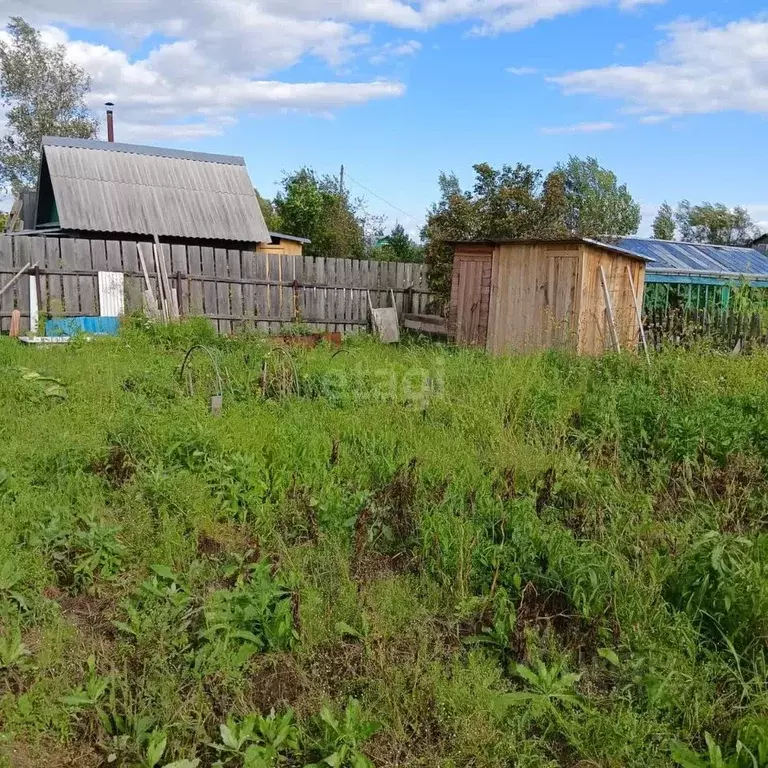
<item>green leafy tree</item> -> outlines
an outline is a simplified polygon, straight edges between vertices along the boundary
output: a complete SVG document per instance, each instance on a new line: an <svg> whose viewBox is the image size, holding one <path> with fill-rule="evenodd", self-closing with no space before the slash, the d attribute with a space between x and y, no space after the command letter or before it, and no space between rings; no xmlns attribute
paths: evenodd
<svg viewBox="0 0 768 768"><path fill-rule="evenodd" d="M386 238L386 242L379 251L376 257L382 260L401 262L419 262L423 261L423 253L421 248L407 233L402 225L397 223Z"/></svg>
<svg viewBox="0 0 768 768"><path fill-rule="evenodd" d="M282 232L282 223L280 217L277 212L274 203L267 198L262 197L258 190L254 189L263 216L268 230L271 232Z"/></svg>
<svg viewBox="0 0 768 768"><path fill-rule="evenodd" d="M637 233L641 218L639 204L634 201L625 184L619 184L616 176L613 172L601 167L596 158L590 157L583 159L571 156L565 164L558 164L553 171L562 175L565 198L563 229L574 235L593 237L604 235L617 236Z"/></svg>
<svg viewBox="0 0 768 768"><path fill-rule="evenodd" d="M686 199L679 203L674 216L682 241L723 245L748 245L759 233L747 210L738 206L731 209L721 203L704 202L699 205L693 205Z"/></svg>
<svg viewBox="0 0 768 768"><path fill-rule="evenodd" d="M282 181L282 187L273 200L274 211L279 220L280 226L285 233L310 239L311 243L304 248L305 255L339 258L349 257L360 258L366 255L368 229L375 225L375 218L368 215L361 200L351 198L341 186L338 178L328 175L318 176L313 169L305 167L285 176Z"/></svg>
<svg viewBox="0 0 768 768"><path fill-rule="evenodd" d="M662 240L674 240L675 234L675 222L674 213L672 207L665 201L660 207L654 220L653 225L653 234L654 238Z"/></svg>
<svg viewBox="0 0 768 768"><path fill-rule="evenodd" d="M9 39L0 42L0 99L6 110L6 133L0 140L0 180L16 194L36 184L40 160L40 146L43 135L53 135L92 139L96 134L99 124L86 107L85 99L90 89L90 78L82 68L68 60L64 45L45 45L40 32L19 17L12 17L7 27Z"/></svg>

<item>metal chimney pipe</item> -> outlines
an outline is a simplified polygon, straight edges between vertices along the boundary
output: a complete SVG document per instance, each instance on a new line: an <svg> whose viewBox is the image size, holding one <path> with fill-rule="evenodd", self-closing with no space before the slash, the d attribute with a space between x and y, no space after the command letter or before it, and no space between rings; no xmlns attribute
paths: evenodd
<svg viewBox="0 0 768 768"><path fill-rule="evenodd" d="M104 104L107 108L106 112L107 128L107 141L113 143L114 141L114 123L113 112L112 108L114 105L111 101Z"/></svg>

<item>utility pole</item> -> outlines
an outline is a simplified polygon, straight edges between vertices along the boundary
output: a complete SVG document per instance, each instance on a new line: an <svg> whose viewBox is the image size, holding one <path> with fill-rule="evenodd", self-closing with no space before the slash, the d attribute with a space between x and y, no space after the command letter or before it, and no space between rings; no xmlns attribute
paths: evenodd
<svg viewBox="0 0 768 768"><path fill-rule="evenodd" d="M340 192L343 197L344 191L344 166L342 163L340 171Z"/></svg>

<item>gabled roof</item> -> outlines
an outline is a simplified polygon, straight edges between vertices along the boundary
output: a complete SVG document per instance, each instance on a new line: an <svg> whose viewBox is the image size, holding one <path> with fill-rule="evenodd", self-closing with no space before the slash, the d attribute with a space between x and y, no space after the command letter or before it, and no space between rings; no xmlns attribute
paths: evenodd
<svg viewBox="0 0 768 768"><path fill-rule="evenodd" d="M46 225L54 214L62 229L253 243L270 242L270 237L243 158L154 147L45 136L43 143L36 225Z"/></svg>
<svg viewBox="0 0 768 768"><path fill-rule="evenodd" d="M753 248L692 243L639 238L619 238L616 243L622 248L653 260L648 269L652 272L692 273L718 275L768 275L768 254Z"/></svg>

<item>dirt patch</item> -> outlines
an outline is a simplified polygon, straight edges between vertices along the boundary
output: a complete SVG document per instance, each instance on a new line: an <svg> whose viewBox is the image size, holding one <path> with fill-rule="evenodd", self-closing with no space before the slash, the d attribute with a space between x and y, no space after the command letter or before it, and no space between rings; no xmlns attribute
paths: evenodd
<svg viewBox="0 0 768 768"><path fill-rule="evenodd" d="M339 641L316 649L304 665L306 684L305 692L313 703L313 706L319 701L345 696L359 695L362 685L366 663L363 645L357 642Z"/></svg>
<svg viewBox="0 0 768 768"><path fill-rule="evenodd" d="M554 633L561 647L574 653L579 666L595 658L599 644L598 637L599 624L597 619L588 620L576 613L565 595L556 591L543 592L538 590L532 582L528 582L523 589L520 602L517 608L515 626L510 639L512 651L518 660L526 663L531 660L528 645L529 630L533 630L544 639L548 633Z"/></svg>
<svg viewBox="0 0 768 768"><path fill-rule="evenodd" d="M305 486L298 486L295 476L281 506L277 521L278 530L285 541L288 545L313 544L317 542L319 535L319 526L310 489Z"/></svg>
<svg viewBox="0 0 768 768"><path fill-rule="evenodd" d="M112 642L115 638L115 629L112 622L114 602L111 598L101 598L86 594L66 595L56 598L63 617L79 631L81 635L92 638L96 638Z"/></svg>
<svg viewBox="0 0 768 768"><path fill-rule="evenodd" d="M246 557L246 562L258 562L261 556L261 545L259 537L254 535L245 527L223 524L216 526L216 531L202 531L198 533L197 544L197 551L200 556L210 560L221 560L229 553L233 553Z"/></svg>
<svg viewBox="0 0 768 768"><path fill-rule="evenodd" d="M495 479L493 490L494 494L501 500L505 502L511 501L520 497L520 495L517 490L516 476L516 472L514 468L508 468L502 471L500 476Z"/></svg>
<svg viewBox="0 0 768 768"><path fill-rule="evenodd" d="M111 487L117 489L131 481L136 473L136 466L131 456L119 445L111 445L105 459L92 461L91 468L92 472L106 479Z"/></svg>
<svg viewBox="0 0 768 768"><path fill-rule="evenodd" d="M306 688L306 683L293 655L288 653L282 654L270 654L256 659L249 673L245 698L249 708L266 714L272 709L280 711L288 707L295 708Z"/></svg>
<svg viewBox="0 0 768 768"><path fill-rule="evenodd" d="M85 745L63 745L47 739L34 745L21 741L16 741L0 747L0 757L8 760L9 765L13 768L39 768L43 765L47 768L96 768L102 764L102 760L92 747Z"/></svg>

